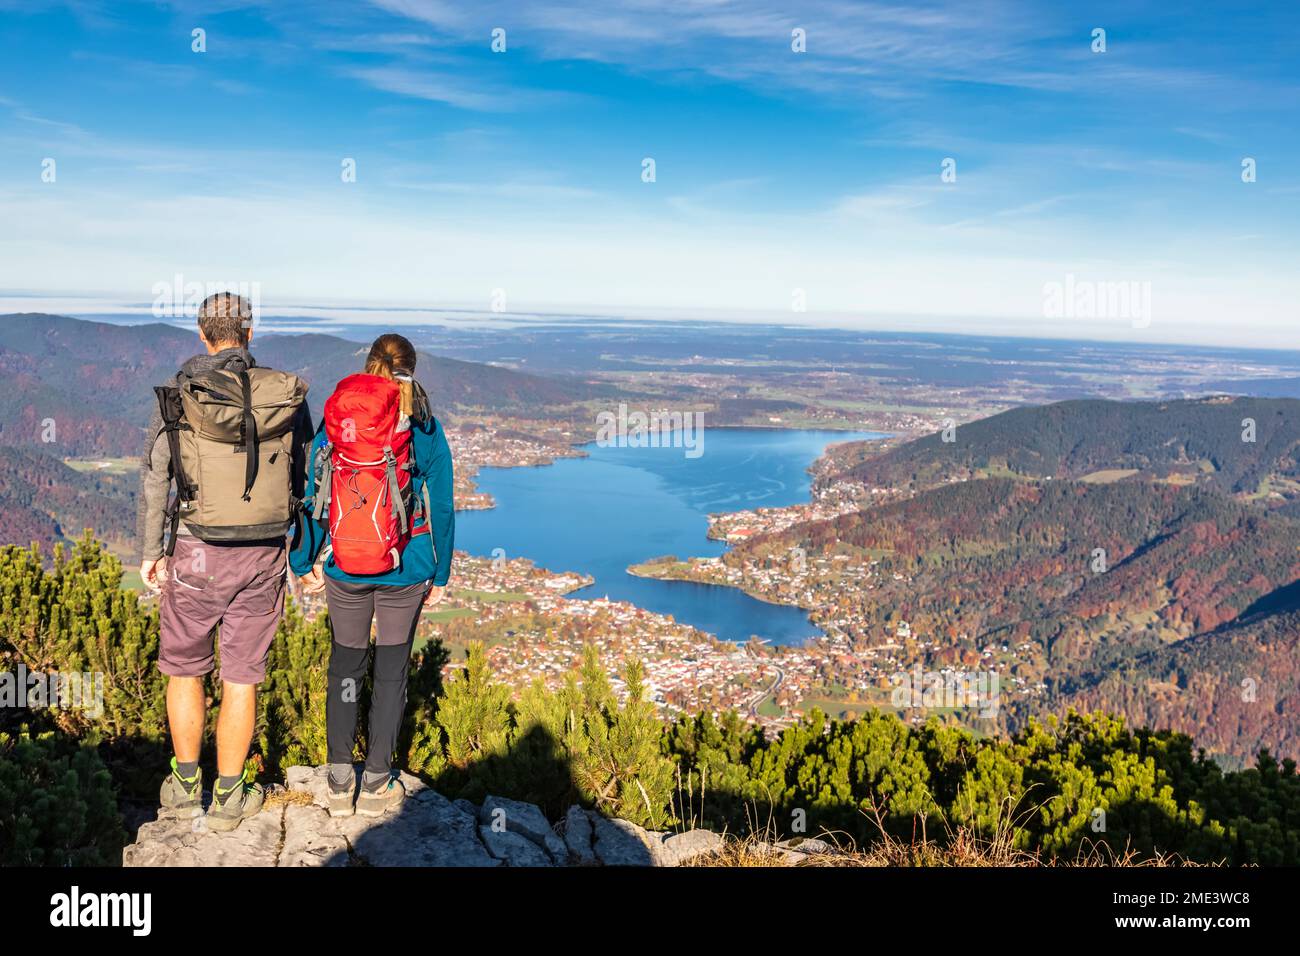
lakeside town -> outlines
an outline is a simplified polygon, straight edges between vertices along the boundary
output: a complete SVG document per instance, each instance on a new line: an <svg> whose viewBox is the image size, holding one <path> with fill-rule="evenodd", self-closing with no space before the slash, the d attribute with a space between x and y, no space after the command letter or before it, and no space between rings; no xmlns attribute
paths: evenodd
<svg viewBox="0 0 1300 956"><path fill-rule="evenodd" d="M490 418L480 423L462 423L445 429L454 464L454 498L456 511L488 510L495 505L490 495L478 490L475 480L482 467L532 467L549 465L559 458L586 456L574 443L579 440L571 430L549 422L525 422L526 432L515 422L502 423Z"/></svg>
<svg viewBox="0 0 1300 956"><path fill-rule="evenodd" d="M901 675L923 672L948 682L969 674L990 675L1000 695L1036 693L1016 672L1033 645L968 647L954 656L901 621L892 632L858 637L851 619L828 616L816 620L825 633L796 646L776 646L756 640L740 643L720 640L700 630L626 602L570 596L591 583L582 576L539 569L526 559L488 559L457 553L457 581L442 605L426 614L416 641L440 640L452 655L445 676L454 680L463 663L465 647L472 641L483 641L495 678L520 692L538 678L554 689L580 664L586 647L595 644L619 694L623 688L618 676L629 659L643 662L651 698L666 717L706 710L719 714L732 709L773 733L817 706L835 718L856 714L869 707L891 708ZM916 722L945 707L942 702L932 707L905 707Z"/></svg>

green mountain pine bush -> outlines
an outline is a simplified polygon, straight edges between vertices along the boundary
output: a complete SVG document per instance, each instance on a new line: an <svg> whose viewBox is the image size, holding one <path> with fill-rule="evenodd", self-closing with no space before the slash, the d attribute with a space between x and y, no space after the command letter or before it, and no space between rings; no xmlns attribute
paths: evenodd
<svg viewBox="0 0 1300 956"><path fill-rule="evenodd" d="M0 732L0 866L111 866L120 864L125 836L110 775L93 747L84 746L75 739L50 730L36 735L23 728L15 734Z"/></svg>

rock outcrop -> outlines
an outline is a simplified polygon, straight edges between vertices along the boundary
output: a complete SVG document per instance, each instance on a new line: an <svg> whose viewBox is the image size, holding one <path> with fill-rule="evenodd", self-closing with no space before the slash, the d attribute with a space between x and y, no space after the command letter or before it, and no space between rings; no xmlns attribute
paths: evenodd
<svg viewBox="0 0 1300 956"><path fill-rule="evenodd" d="M380 818L350 817L330 818L326 809L326 767L295 767L288 769L285 785L269 788L264 809L233 832L221 833L208 829L204 818L183 819L166 812L140 827L136 842L123 851L124 866L527 866L677 866L721 846L722 837L705 829L671 833L648 831L628 821L607 818L575 806L553 827L536 805L490 795L480 807L462 799L451 801L408 774L400 775L408 795L399 808Z"/></svg>

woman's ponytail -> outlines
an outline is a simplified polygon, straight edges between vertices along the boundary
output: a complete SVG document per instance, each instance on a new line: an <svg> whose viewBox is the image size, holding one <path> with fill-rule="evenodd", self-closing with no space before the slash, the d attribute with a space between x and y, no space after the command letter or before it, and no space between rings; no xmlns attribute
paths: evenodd
<svg viewBox="0 0 1300 956"><path fill-rule="evenodd" d="M396 333L387 333L378 337L372 345L365 364L364 373L380 376L398 382L402 413L410 417L415 409L414 392L414 375L416 363L416 351L408 339Z"/></svg>

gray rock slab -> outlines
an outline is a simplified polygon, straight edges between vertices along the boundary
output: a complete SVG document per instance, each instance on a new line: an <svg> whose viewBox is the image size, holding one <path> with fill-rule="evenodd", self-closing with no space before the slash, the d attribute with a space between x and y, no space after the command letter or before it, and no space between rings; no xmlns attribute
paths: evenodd
<svg viewBox="0 0 1300 956"><path fill-rule="evenodd" d="M577 806L570 807L558 834L536 805L491 795L480 808L462 798L452 802L409 774L400 775L408 797L395 809L379 819L362 817L330 818L327 812L327 767L289 767L285 790L310 796L310 802L289 802L267 808L232 832L212 832L203 817L188 819L165 813L139 827L137 842L123 850L123 866L403 866L412 867L598 865L621 866L676 866L719 848L723 838L705 829L668 833L648 831L628 821L607 818ZM812 838L767 848L776 864L807 859L810 853L835 852L826 842Z"/></svg>
<svg viewBox="0 0 1300 956"><path fill-rule="evenodd" d="M662 865L673 866L680 866L700 856L711 852L719 848L723 841L719 834L703 829L694 829L682 832L666 834L662 839L657 855Z"/></svg>
<svg viewBox="0 0 1300 956"><path fill-rule="evenodd" d="M507 830L494 830L491 826L479 825L479 834L491 855L511 867L545 867L553 865L552 859L542 847L520 834Z"/></svg>
<svg viewBox="0 0 1300 956"><path fill-rule="evenodd" d="M505 830L519 835L544 848L552 861L558 864L565 864L568 860L568 849L563 840L557 835L539 807L533 804L489 795L478 812L479 823L499 831L503 825Z"/></svg>
<svg viewBox="0 0 1300 956"><path fill-rule="evenodd" d="M568 809L564 823L564 839L571 863L579 865L595 865L598 861L593 847L594 833L591 818L583 808L574 804Z"/></svg>
<svg viewBox="0 0 1300 956"><path fill-rule="evenodd" d="M595 838L593 848L596 856L601 863L607 866L654 866L657 862L652 841L647 831L630 821L607 818L591 813Z"/></svg>
<svg viewBox="0 0 1300 956"><path fill-rule="evenodd" d="M374 866L499 866L499 861L490 855L479 838L475 821L443 798L429 792L406 798L397 808L378 818L354 816L334 820L338 830L349 842L354 862Z"/></svg>
<svg viewBox="0 0 1300 956"><path fill-rule="evenodd" d="M346 839L324 809L314 805L287 805L284 810L283 841L277 864L281 867L325 867L346 866L349 862L349 849Z"/></svg>
<svg viewBox="0 0 1300 956"><path fill-rule="evenodd" d="M829 854L839 852L833 845L819 838L797 838L778 842L777 846L783 849L796 851L802 854Z"/></svg>
<svg viewBox="0 0 1300 956"><path fill-rule="evenodd" d="M199 866L266 867L275 865L280 844L282 825L282 808L264 809L244 822L236 830L222 833L209 829L205 818L183 819L168 815L140 827L136 843L123 849L123 866Z"/></svg>

